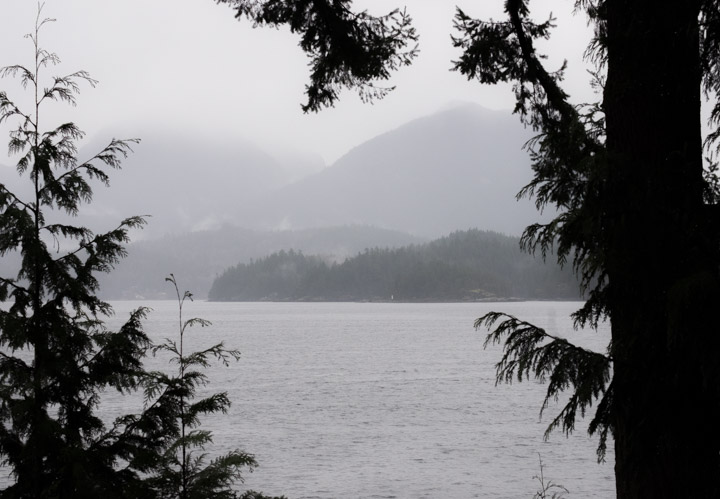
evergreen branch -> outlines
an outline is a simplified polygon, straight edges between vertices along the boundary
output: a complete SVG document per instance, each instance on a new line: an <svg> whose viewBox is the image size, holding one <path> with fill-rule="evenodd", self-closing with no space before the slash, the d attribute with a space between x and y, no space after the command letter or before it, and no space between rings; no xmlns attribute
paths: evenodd
<svg viewBox="0 0 720 499"><path fill-rule="evenodd" d="M213 441L212 434L209 430L193 430L186 433L184 438L179 439L179 445L173 445L176 449L184 445L191 447L201 448L204 445ZM203 462L205 454L203 454L195 459L199 463Z"/></svg>
<svg viewBox="0 0 720 499"><path fill-rule="evenodd" d="M11 155L18 153L22 153L27 147L29 149L27 153L21 157L16 166L18 173L22 174L30 167L34 153L31 147L32 140L36 135L35 133L25 130L19 129L10 133L11 138L8 144L8 153Z"/></svg>
<svg viewBox="0 0 720 499"><path fill-rule="evenodd" d="M38 60L38 67L46 67L50 65L56 65L61 62L59 56L55 53L50 52L44 49L39 49L38 52L39 57ZM45 22L50 22L55 21L54 19L46 19Z"/></svg>
<svg viewBox="0 0 720 499"><path fill-rule="evenodd" d="M614 382L612 379L607 387L604 395L597 406L596 412L588 427L588 434L599 434L599 444L596 453L598 462L604 462L607 448L607 439L609 434L614 434L611 422L611 413L614 401Z"/></svg>
<svg viewBox="0 0 720 499"><path fill-rule="evenodd" d="M37 103L41 103L46 99L65 102L73 106L77 105L76 104L75 94L80 93L80 88L78 84L75 80L80 79L84 80L94 87L97 85L97 80L92 79L87 71L78 71L69 75L61 77L55 77L54 82L52 87L43 90L43 94Z"/></svg>
<svg viewBox="0 0 720 499"><path fill-rule="evenodd" d="M701 28L701 55L700 60L703 73L702 85L706 100L715 97L715 103L711 110L708 125L714 128L707 136L704 141L704 147L715 154L720 152L720 107L720 101L717 97L720 91L720 13L715 2L702 2L700 21Z"/></svg>
<svg viewBox="0 0 720 499"><path fill-rule="evenodd" d="M539 248L541 256L544 262L549 254L553 254L557 240L559 228L568 214L561 214L551 221L545 224L535 223L530 225L524 230L520 240L521 249L531 254L535 254ZM529 189L533 188L529 185L524 188L518 196L525 193ZM564 261L558 262L562 265Z"/></svg>
<svg viewBox="0 0 720 499"><path fill-rule="evenodd" d="M126 139L122 140L112 139L110 143L99 152L91 158L70 168L62 174L54 178L40 189L40 196L46 196L48 192L59 188L66 180L71 179L71 186L79 185L76 179L80 171L85 171L89 178L98 178L105 186L109 185L109 177L104 171L94 166L93 162L97 160L111 167L116 169L120 167L121 161L119 157L126 158L132 150L130 143L139 143L139 139ZM63 125L54 131L58 134L69 134L73 137L79 137L82 133L71 123ZM92 191L88 188L83 191L85 200L90 201Z"/></svg>
<svg viewBox="0 0 720 499"><path fill-rule="evenodd" d="M23 360L17 357L8 354L0 350L0 357L2 357L3 370L4 372L4 367L6 363L13 363L25 370L29 373L30 371L30 366ZM4 343L5 338L2 338Z"/></svg>
<svg viewBox="0 0 720 499"><path fill-rule="evenodd" d="M187 366L184 360L177 359L173 362L183 365L184 367L181 375L177 377L178 382L182 385L184 394L185 392L190 398L195 394L197 387L206 386L210 379L202 372L194 370L187 370Z"/></svg>
<svg viewBox="0 0 720 499"><path fill-rule="evenodd" d="M107 233L96 235L90 240L81 242L76 249L54 260L57 263L68 259L84 251L92 250L92 248L106 242L110 241L127 242L127 229L140 227L146 223L144 217L140 216L135 216L124 220L113 230ZM124 256L124 251L121 247L117 247L113 245L110 252L114 253L118 256ZM113 263L117 261L116 259L109 263ZM92 234L88 229L88 234Z"/></svg>
<svg viewBox="0 0 720 499"><path fill-rule="evenodd" d="M176 414L179 409L179 398L178 393L184 391L177 380L160 371L145 371L140 374L143 387L144 401L143 410L139 417L132 416L131 421L127 426L126 432L132 432L148 423L155 424L161 422L166 428L177 427L177 421ZM174 431L173 435L177 435L180 431Z"/></svg>
<svg viewBox="0 0 720 499"><path fill-rule="evenodd" d="M515 379L522 381L532 376L541 381L549 380L545 397L540 411L541 417L551 399L557 401L560 394L568 389L572 391L569 399L560 412L550 423L545 433L546 438L558 426L567 434L573 431L578 412L582 417L597 398L602 400L589 431L590 435L600 428L604 454L604 441L609 425L609 414L606 409L610 399L604 400L611 377L611 357L573 345L565 339L549 334L543 329L504 313L491 312L475 321L475 328L485 327L494 328L485 339L484 345L503 343L503 356L496 366L496 382L510 383Z"/></svg>
<svg viewBox="0 0 720 499"><path fill-rule="evenodd" d="M38 48L38 41L39 33L42 27L46 24L52 22L56 22L56 19L52 18L41 18L42 11L46 3L43 3L38 2L38 9L35 24L35 28L34 33L29 33L25 35L25 38L30 38L33 42L36 48L37 54L42 55L48 52Z"/></svg>
<svg viewBox="0 0 720 499"><path fill-rule="evenodd" d="M150 371L143 374L144 396L144 405L146 410L151 408L159 403L162 398L172 389L174 389L171 377L160 371Z"/></svg>
<svg viewBox="0 0 720 499"><path fill-rule="evenodd" d="M535 357L536 353L541 349L555 343L552 348L558 348L563 354L567 351L576 355L602 358L609 365L612 361L611 357L571 344L567 339L549 334L543 329L506 313L498 312L490 312L475 321L474 326L477 329L481 327L492 328L499 319L506 318L485 339L484 346L487 347L490 343L497 344L502 343L503 336L507 333L508 337L505 341L505 354L498 365L503 374L498 376L498 381L510 382L515 376L516 367L519 381L522 381L522 374L529 375L531 371L543 381L545 375L552 370L551 359ZM535 346L549 340L551 342L539 348Z"/></svg>
<svg viewBox="0 0 720 499"><path fill-rule="evenodd" d="M5 91L0 91L0 124L14 116L18 115L24 118L25 123L30 123L28 124L34 125L34 123L30 116L24 113L9 99Z"/></svg>
<svg viewBox="0 0 720 499"><path fill-rule="evenodd" d="M5 206L13 204L19 204L23 210L28 211L32 211L33 209L31 205L21 200L18 196L8 189L4 184L0 184L0 206ZM6 196L13 199L8 202L8 200L2 199Z"/></svg>
<svg viewBox="0 0 720 499"><path fill-rule="evenodd" d="M151 351L154 357L159 351L164 351L174 355L179 355L179 350L177 346L177 343L169 338L165 338L164 343L157 344L152 347Z"/></svg>
<svg viewBox="0 0 720 499"><path fill-rule="evenodd" d="M4 406L12 399L19 394L23 395L23 388L27 386L28 380L32 379L33 371L32 366L22 359L5 353L0 350L0 379L2 386L0 390L0 405ZM2 338L2 344L9 344L7 338Z"/></svg>
<svg viewBox="0 0 720 499"><path fill-rule="evenodd" d="M137 444L133 450L124 452L127 458L133 453L137 454L149 451L148 446L163 447L165 439L170 437L176 433L173 422L164 406L167 400L166 393L170 392L173 387L165 384L163 393L149 405L145 405L140 415L131 414L116 418L111 428L101 435L90 445L89 450L95 450L109 443L116 445L123 443L127 445L134 440ZM137 456L133 456L135 462L128 463L128 467L138 467L141 472L147 472L153 466L153 462L137 465ZM145 380L157 373L149 372L140 373Z"/></svg>
<svg viewBox="0 0 720 499"><path fill-rule="evenodd" d="M307 103L302 106L303 112L316 111L334 105L342 88L356 88L362 100L370 101L384 97L393 87L379 87L374 82L378 80L389 80L391 72L411 63L418 53L416 42L418 37L407 12L396 9L383 16L372 16L365 11L355 13L350 10L348 0L312 0L305 2L278 2L274 0L215 0L229 5L236 10L236 18L248 17L256 26L272 26L288 25L290 31L301 35L300 47L309 55L311 69L310 84L306 86Z"/></svg>
<svg viewBox="0 0 720 499"><path fill-rule="evenodd" d="M85 227L79 227L63 224L50 224L42 227L41 230L45 231L54 236L61 235L64 237L74 239L81 239L85 240L93 237L93 233Z"/></svg>
<svg viewBox="0 0 720 499"><path fill-rule="evenodd" d="M232 490L232 485L237 482L244 482L240 469L248 467L251 471L258 465L253 455L242 452L237 449L231 452L213 459L210 464L196 474L193 481L194 488L198 493L198 497L214 497L220 499L230 499L236 497L236 493Z"/></svg>
<svg viewBox="0 0 720 499"><path fill-rule="evenodd" d="M194 352L185 356L183 362L184 366L199 365L203 367L208 367L210 364L206 357L211 355L223 363L223 365L227 367L231 359L237 361L240 359L241 355L238 350L228 350L224 347L224 343L222 342L201 351Z"/></svg>
<svg viewBox="0 0 720 499"><path fill-rule="evenodd" d="M187 320L183 325L183 332L186 328L195 326L206 327L210 326L213 324L209 321L201 318L194 318Z"/></svg>
<svg viewBox="0 0 720 499"><path fill-rule="evenodd" d="M41 135L41 142L46 143L51 142L58 137L60 137L60 141L55 146L56 149L69 152L73 154L77 152L77 149L73 142L83 138L85 134L73 123L70 122L62 124L50 131L46 132Z"/></svg>
<svg viewBox="0 0 720 499"><path fill-rule="evenodd" d="M0 302L7 300L8 295L7 291L7 287L11 287L16 291L24 292L28 292L28 289L16 284L16 280L0 277L0 286L2 286L2 291L0 294Z"/></svg>
<svg viewBox="0 0 720 499"><path fill-rule="evenodd" d="M118 391L122 392L128 389L134 389L138 384L134 378L141 372L142 366L138 361L150 347L150 341L142 330L142 320L146 318L149 308L141 307L132 312L128 320L117 333L107 333L100 335L95 335L93 339L100 346L94 354L78 364L80 369L87 369L93 372L97 379L113 385ZM102 321L94 321L98 325L102 325Z"/></svg>
<svg viewBox="0 0 720 499"><path fill-rule="evenodd" d="M577 110L567 102L568 96L557 83L562 79L564 67L553 73L548 72L540 62L543 57L535 52L532 39L549 38L554 18L538 25L527 20L527 0L507 0L505 9L510 21L500 23L474 20L458 8L453 25L462 36L452 36L453 46L463 49L463 54L454 64L452 69L483 83L514 82L517 101L515 112L519 112L526 123L546 134L559 128L576 142L575 148L589 148L592 144L576 128L581 121Z"/></svg>
<svg viewBox="0 0 720 499"><path fill-rule="evenodd" d="M107 146L94 156L78 166L83 167L81 166L87 165L96 160L98 160L110 167L116 169L120 167L120 156L124 159L133 151L131 144L136 144L140 143L140 139L135 138L131 139L117 139L113 138Z"/></svg>
<svg viewBox="0 0 720 499"><path fill-rule="evenodd" d="M509 16L511 24L516 34L521 52L522 59L525 61L527 72L526 76L529 81L539 83L543 88L549 104L560 113L563 121L570 123L578 120L577 112L567 101L568 95L558 85L557 78L550 75L539 61L532 43L532 39L527 30L528 23L521 18L528 14L527 0L506 0L505 9ZM548 21L548 27L552 26Z"/></svg>
<svg viewBox="0 0 720 499"><path fill-rule="evenodd" d="M2 215L3 225L0 231L0 254L4 255L11 251L17 249L20 244L29 237L28 232L33 223L33 209L31 205L23 208L19 208L13 203L4 206L4 212Z"/></svg>
<svg viewBox="0 0 720 499"><path fill-rule="evenodd" d="M28 83L34 85L36 84L34 72L21 65L13 65L0 68L0 78L15 77L20 73L20 81L23 88L27 88Z"/></svg>
<svg viewBox="0 0 720 499"><path fill-rule="evenodd" d="M201 413L204 414L209 414L218 412L227 413L231 403L226 391L225 392L213 394L194 403L188 405L187 415L193 420L196 420L196 415ZM189 424L189 426L193 426L193 424Z"/></svg>

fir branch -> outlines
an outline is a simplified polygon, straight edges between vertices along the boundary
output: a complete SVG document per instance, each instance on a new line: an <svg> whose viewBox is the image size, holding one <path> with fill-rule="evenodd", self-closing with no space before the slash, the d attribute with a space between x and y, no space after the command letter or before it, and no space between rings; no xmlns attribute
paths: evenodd
<svg viewBox="0 0 720 499"><path fill-rule="evenodd" d="M217 360L221 362L226 368L231 360L239 361L241 355L238 350L227 350L225 347L223 342L222 342L203 350L194 352L185 356L183 362L185 366L197 365L203 367L207 367L211 364L207 357L213 356Z"/></svg>
<svg viewBox="0 0 720 499"><path fill-rule="evenodd" d="M60 235L66 238L86 240L93 237L92 231L85 227L79 227L63 224L49 224L41 227L41 231L45 231L54 236Z"/></svg>
<svg viewBox="0 0 720 499"><path fill-rule="evenodd" d="M34 85L36 84L34 72L22 65L12 65L0 68L0 78L15 77L20 76L20 82L24 90L28 84Z"/></svg>
<svg viewBox="0 0 720 499"><path fill-rule="evenodd" d="M212 394L211 396L202 399L188 406L188 414L194 417L199 414L210 414L220 412L226 414L231 404L230 400L226 392Z"/></svg>
<svg viewBox="0 0 720 499"><path fill-rule="evenodd" d="M33 209L31 204L23 201L15 194L12 191L8 190L4 184L0 184L0 206L4 206L8 205L17 204L21 206L23 210L27 211L31 211ZM12 198L9 200L5 198Z"/></svg>
<svg viewBox="0 0 720 499"><path fill-rule="evenodd" d="M0 277L0 302L4 302L8 297L8 293L7 288L10 287L16 291L25 292L29 291L25 287L18 285L15 280L6 278Z"/></svg>
<svg viewBox="0 0 720 499"><path fill-rule="evenodd" d="M94 165L94 161L99 161L112 168L116 169L120 167L121 162L132 150L131 144L139 143L139 139L127 139L123 140L114 139L98 153L89 159L79 164L69 167L64 173L48 180L40 190L40 197L51 199L51 194L55 195L54 199L59 199L63 208L70 213L76 213L78 208L77 204L79 199L89 202L92 198L92 191L89 186L80 175L82 171L91 179L96 178L105 185L109 186L109 176L101 169ZM47 150L55 152L54 157L64 163L73 163L63 158L72 158L73 150L62 144L61 145L67 150L63 151L49 141L43 141ZM66 137L73 138L81 137L82 133L71 123L67 123L55 130L53 134L61 134Z"/></svg>
<svg viewBox="0 0 720 499"><path fill-rule="evenodd" d="M194 480L195 487L197 491L207 497L211 496L220 499L231 499L236 497L236 493L232 489L232 485L238 482L243 484L244 480L240 470L245 468L251 470L258 465L253 455L242 452L237 449L212 460L210 464L202 469L195 475Z"/></svg>
<svg viewBox="0 0 720 499"><path fill-rule="evenodd" d="M92 79L87 71L78 71L69 75L58 77L54 77L54 82L52 86L43 90L43 94L38 103L40 103L47 99L66 102L74 107L76 103L75 95L80 92L80 87L76 80L83 80L90 84L93 89L97 84L97 80Z"/></svg>
<svg viewBox="0 0 720 499"><path fill-rule="evenodd" d="M30 116L22 112L8 97L6 91L0 91L0 124L14 116L18 116L23 117L25 124L35 125Z"/></svg>
<svg viewBox="0 0 720 499"><path fill-rule="evenodd" d="M110 270L112 264L117 263L121 257L125 256L126 252L123 247L118 244L128 242L127 231L128 229L141 227L146 224L145 217L141 216L136 216L125 219L113 230L109 232L92 236L92 232L86 229L87 237L93 236L92 239L85 239L79 244L77 248L54 260L54 262L59 263L85 251L95 256L94 260L98 266L97 269L105 271ZM100 265L103 261L107 262L109 265ZM99 247L100 251L92 250ZM104 258L97 258L101 256Z"/></svg>
<svg viewBox="0 0 720 499"><path fill-rule="evenodd" d="M333 106L343 88L356 89L364 102L382 98L395 87L381 87L375 82L389 80L391 72L411 63L418 53L417 43L418 37L407 11L396 9L383 16L373 16L364 11L355 13L349 9L350 1L313 0L306 2L279 2L272 0L215 0L229 5L236 10L236 18L246 17L252 21L254 26L272 26L287 25L291 32L301 34L300 46L310 58L310 84L306 86L307 102L301 106L304 112L316 112L325 107Z"/></svg>
<svg viewBox="0 0 720 499"><path fill-rule="evenodd" d="M611 378L612 359L608 356L573 345L565 339L549 334L543 329L504 313L491 312L475 321L475 327L494 328L485 339L484 345L503 343L503 356L496 366L496 382L510 383L515 379L522 381L531 377L548 382L547 391L540 411L541 417L551 400L557 401L563 392L570 389L571 395L560 412L550 423L545 433L546 439L555 428L560 428L567 434L573 431L578 414L583 418L596 399L601 401L589 430L591 435L600 429L601 442L598 452L599 458L603 458L607 433L610 426L607 408L612 398L606 398L608 385Z"/></svg>

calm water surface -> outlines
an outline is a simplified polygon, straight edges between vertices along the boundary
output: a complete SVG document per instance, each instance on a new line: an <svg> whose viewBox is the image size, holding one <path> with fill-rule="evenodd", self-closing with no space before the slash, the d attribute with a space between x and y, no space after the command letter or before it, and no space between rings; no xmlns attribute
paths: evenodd
<svg viewBox="0 0 720 499"><path fill-rule="evenodd" d="M569 316L580 304L547 302L472 304L314 303L219 303L195 302L185 305L186 318L196 316L211 320L212 327L190 330L189 337L196 348L221 341L243 353L239 363L213 369L211 391L228 391L233 404L230 414L206 421L219 451L239 448L255 455L261 466L247 476L243 487L286 496L290 499L391 498L530 498L537 491L538 455L543 457L545 477L568 487L571 498L614 497L614 483L611 453L606 464L596 464L597 439L587 437L585 422L568 438L557 432L546 442L542 436L550 417L560 408L551 405L542 421L538 416L545 387L535 381L495 386L494 365L501 355L498 346L483 350L484 331L474 331L473 320L491 310L505 311L565 336L593 350L604 351L609 332L573 332ZM153 307L145 328L156 340L177 333L176 303L169 302L114 302L118 322L134 307L142 305ZM132 402L107 397L102 409L112 416Z"/></svg>

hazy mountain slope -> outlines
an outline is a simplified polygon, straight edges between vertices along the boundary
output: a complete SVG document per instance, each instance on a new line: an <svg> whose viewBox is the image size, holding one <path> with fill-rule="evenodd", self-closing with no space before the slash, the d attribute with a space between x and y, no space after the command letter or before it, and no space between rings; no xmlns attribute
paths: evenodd
<svg viewBox="0 0 720 499"><path fill-rule="evenodd" d="M246 210L248 216L239 215L244 224L254 223L269 227L315 227L351 223L370 224L430 236L442 235L457 229L478 228L519 235L525 226L538 218L532 203L526 200L517 203L514 196L531 178L528 155L521 148L531 135L524 129L515 116L466 104L413 121L397 129L379 136L355 148L327 169L278 190Z"/></svg>
<svg viewBox="0 0 720 499"><path fill-rule="evenodd" d="M100 132L82 146L78 155L79 161L85 161L102 150L113 137L141 137L141 143L132 145L133 151L122 163L121 171L108 171L110 178L109 189L97 181L90 184L94 191L94 201L82 209L80 223L97 232L111 230L121 220L133 215L150 215L148 226L134 237L146 239L159 237L166 234L218 228L235 222L241 205L306 175L324 169L321 158L304 152L276 151L271 155L252 143L238 139L231 141L178 133L164 132L141 126L124 125L119 131L113 130L113 134ZM0 180L14 192L27 196L31 195L31 185L26 178L20 178L12 166L0 165ZM16 156L6 163L12 163Z"/></svg>
<svg viewBox="0 0 720 499"><path fill-rule="evenodd" d="M88 211L97 217L115 220L129 215L140 214L152 215L142 237L156 237L168 233L217 228L232 221L238 200L262 194L283 184L283 168L265 152L249 142L237 141L231 143L151 132L140 134L142 142L134 147L135 152L124 161L122 170L113 174L110 189L97 188L95 199ZM95 142L96 147L102 144Z"/></svg>
<svg viewBox="0 0 720 499"><path fill-rule="evenodd" d="M170 273L175 274L182 286L200 298L205 298L214 278L227 267L265 256L276 251L292 249L325 256L340 261L368 247L395 247L422 242L422 240L403 233L364 226L350 226L296 231L260 231L228 227L219 230L194 232L138 242L130 245L128 257L119 263L114 272L100 277L101 294L105 299L164 298L170 290L163 280Z"/></svg>
<svg viewBox="0 0 720 499"><path fill-rule="evenodd" d="M201 139L187 135L163 133L138 127L129 137L141 137L141 142L132 146L134 151L123 161L121 170L108 172L110 176L109 189L96 181L90 184L94 191L94 201L81 209L81 223L98 232L113 229L121 219L134 215L150 215L148 227L138 236L144 238L158 237L170 233L216 228L233 221L239 201L263 194L284 184L286 168L252 143L243 141L223 142L205 138ZM108 144L112 136L101 132L81 147L78 157L81 162L87 160ZM2 168L4 182L13 190L28 195L30 184L27 179L18 177L13 168Z"/></svg>

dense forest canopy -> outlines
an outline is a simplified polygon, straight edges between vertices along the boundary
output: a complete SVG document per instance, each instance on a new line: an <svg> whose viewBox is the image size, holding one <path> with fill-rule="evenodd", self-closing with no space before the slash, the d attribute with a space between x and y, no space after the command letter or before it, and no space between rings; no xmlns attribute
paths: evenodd
<svg viewBox="0 0 720 499"><path fill-rule="evenodd" d="M293 251L281 251L246 264L242 263L228 269L215 279L208 298L215 301L295 300L310 301L356 301L360 300L399 301L467 301L513 299L580 299L579 285L569 269L562 269L555 263L546 263L520 251L518 238L487 231L472 230L457 232L429 243L392 249L368 249L342 262L334 263L320 257Z"/></svg>

